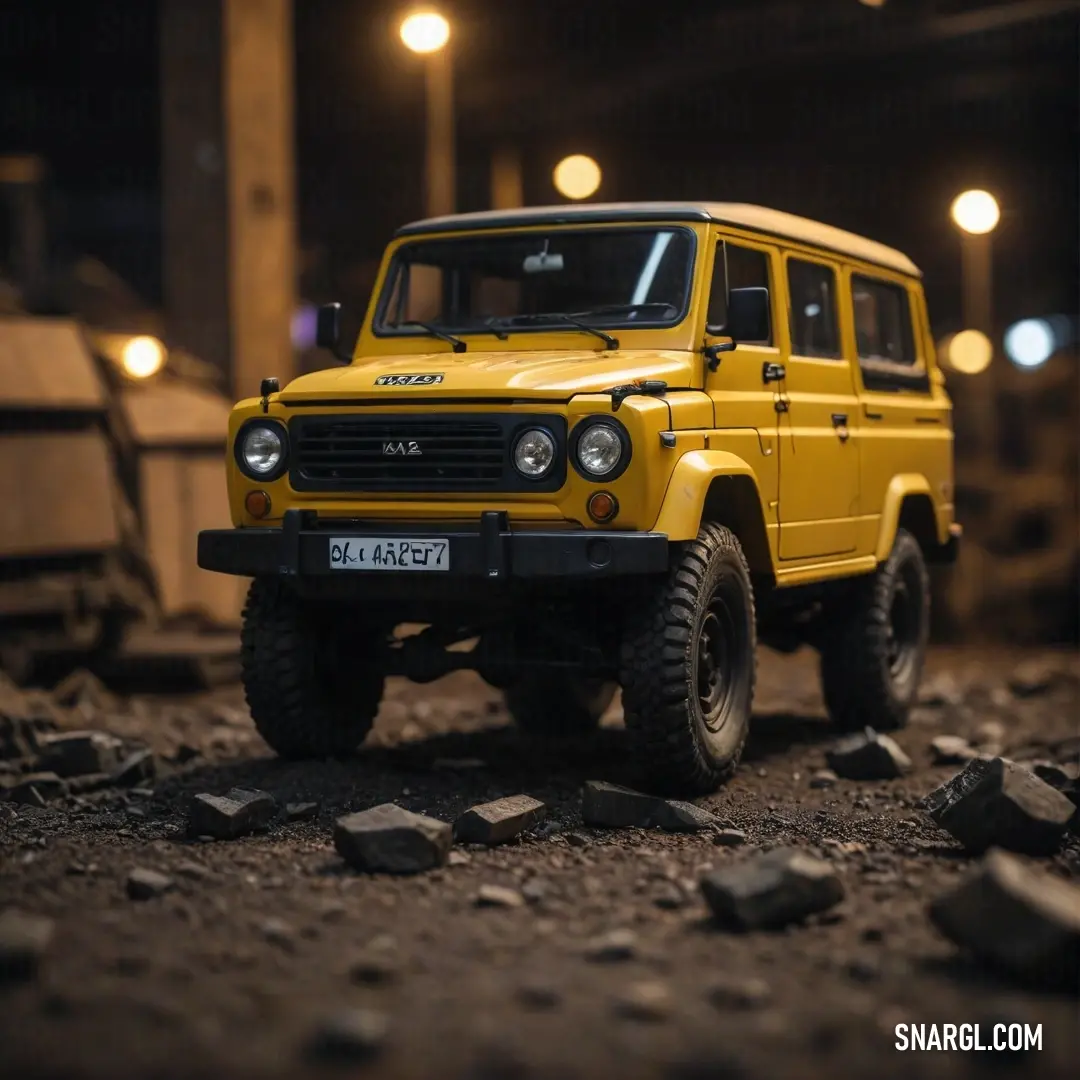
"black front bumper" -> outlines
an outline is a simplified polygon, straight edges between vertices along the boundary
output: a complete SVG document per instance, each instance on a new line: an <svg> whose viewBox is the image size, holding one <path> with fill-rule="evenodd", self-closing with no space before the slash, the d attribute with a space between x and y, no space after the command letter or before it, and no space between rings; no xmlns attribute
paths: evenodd
<svg viewBox="0 0 1080 1080"><path fill-rule="evenodd" d="M282 576L357 578L417 577L416 571L387 569L347 570L331 568L331 540L352 535L389 540L406 537L446 539L449 543L449 569L419 576L438 578L508 579L585 577L590 578L666 573L669 565L669 542L666 534L633 532L565 531L510 531L505 513L491 510L482 514L478 530L415 528L408 525L390 528L383 522L367 526L350 521L337 525L324 519L320 524L308 511L287 510L281 528L250 528L200 531L198 538L198 564L202 569L248 577Z"/></svg>

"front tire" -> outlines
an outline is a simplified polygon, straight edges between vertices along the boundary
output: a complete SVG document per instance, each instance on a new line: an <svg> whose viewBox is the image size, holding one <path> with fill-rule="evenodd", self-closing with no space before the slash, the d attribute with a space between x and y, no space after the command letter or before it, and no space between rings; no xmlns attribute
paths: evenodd
<svg viewBox="0 0 1080 1080"><path fill-rule="evenodd" d="M930 598L928 573L919 543L903 529L898 530L890 556L873 575L857 583L830 627L821 646L821 682L829 718L844 732L870 726L882 731L902 728L914 703L922 673L929 630Z"/></svg>
<svg viewBox="0 0 1080 1080"><path fill-rule="evenodd" d="M555 669L528 673L508 686L504 693L508 709L520 729L531 735L563 737L585 734L596 729L600 719L614 698L618 685L598 679L589 679Z"/></svg>
<svg viewBox="0 0 1080 1080"><path fill-rule="evenodd" d="M632 610L622 648L622 688L626 725L640 740L644 763L657 787L685 794L706 794L716 790L735 770L747 736L756 676L756 626L754 597L748 565L739 541L728 528L706 523L694 541L688 542L666 581L649 600Z"/></svg>
<svg viewBox="0 0 1080 1080"><path fill-rule="evenodd" d="M377 666L371 666L378 654L378 635L373 631L357 627L335 610L313 609L277 580L258 578L250 586L241 629L241 670L247 701L255 726L266 743L280 756L289 760L345 755L355 751L373 725L383 690L384 676Z"/></svg>

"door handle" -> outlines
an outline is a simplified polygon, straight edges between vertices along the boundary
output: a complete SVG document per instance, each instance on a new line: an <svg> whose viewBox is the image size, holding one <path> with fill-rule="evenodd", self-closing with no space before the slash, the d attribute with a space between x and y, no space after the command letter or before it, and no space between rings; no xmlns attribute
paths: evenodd
<svg viewBox="0 0 1080 1080"><path fill-rule="evenodd" d="M848 415L845 413L833 413L831 419L837 434L841 442L846 442L851 435L847 427Z"/></svg>
<svg viewBox="0 0 1080 1080"><path fill-rule="evenodd" d="M763 383L768 383L783 380L786 376L786 370L783 364L772 362L763 363L762 374Z"/></svg>

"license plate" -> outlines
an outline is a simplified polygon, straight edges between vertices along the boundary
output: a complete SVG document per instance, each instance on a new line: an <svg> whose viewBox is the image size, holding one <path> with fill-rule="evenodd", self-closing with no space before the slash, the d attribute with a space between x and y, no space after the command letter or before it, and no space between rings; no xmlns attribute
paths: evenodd
<svg viewBox="0 0 1080 1080"><path fill-rule="evenodd" d="M448 571L449 567L449 543L447 539L434 539L350 537L331 539L329 545L330 568L344 570Z"/></svg>

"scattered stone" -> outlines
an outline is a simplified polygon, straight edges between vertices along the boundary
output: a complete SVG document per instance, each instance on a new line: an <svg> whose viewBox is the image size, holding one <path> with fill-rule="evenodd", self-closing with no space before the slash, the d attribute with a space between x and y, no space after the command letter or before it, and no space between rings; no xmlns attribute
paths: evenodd
<svg viewBox="0 0 1080 1080"><path fill-rule="evenodd" d="M212 876L211 871L199 863L185 860L178 863L173 867L173 871L178 875L187 879L198 881L205 880Z"/></svg>
<svg viewBox="0 0 1080 1080"><path fill-rule="evenodd" d="M7 981L28 981L36 977L42 960L50 945L54 934L55 925L52 919L32 914L16 909L8 909L0 913L0 984Z"/></svg>
<svg viewBox="0 0 1080 1080"><path fill-rule="evenodd" d="M188 826L189 835L199 837L208 836L218 840L235 839L267 826L275 815L277 807L276 801L269 793L252 789L232 788L225 796L217 796L203 793L195 796L189 811Z"/></svg>
<svg viewBox="0 0 1080 1080"><path fill-rule="evenodd" d="M153 870L142 868L137 868L128 875L126 886L127 895L132 899L141 901L154 898L171 891L174 887L174 881L170 877Z"/></svg>
<svg viewBox="0 0 1080 1080"><path fill-rule="evenodd" d="M746 833L742 830L733 828L727 828L717 831L713 837L713 843L718 846L733 847L741 846L746 843L747 839Z"/></svg>
<svg viewBox="0 0 1080 1080"><path fill-rule="evenodd" d="M400 974L400 968L398 962L391 952L370 946L352 962L349 968L349 976L352 981L361 985L374 986L387 985L397 980Z"/></svg>
<svg viewBox="0 0 1080 1080"><path fill-rule="evenodd" d="M136 787L141 784L151 781L155 778L157 770L157 764L155 756L151 750L144 748L131 753L123 760L111 776L111 782L117 786L126 787Z"/></svg>
<svg viewBox="0 0 1080 1080"><path fill-rule="evenodd" d="M991 851L973 874L956 889L933 902L928 910L932 921L950 940L971 952L980 961L1032 986L1075 992L1080 984L1080 887L1025 865L1016 857L1000 851Z"/></svg>
<svg viewBox="0 0 1080 1080"><path fill-rule="evenodd" d="M668 986L663 982L651 980L632 983L617 995L612 1002L615 1014L625 1019L646 1022L659 1022L667 1019L671 1011L671 995Z"/></svg>
<svg viewBox="0 0 1080 1080"><path fill-rule="evenodd" d="M529 980L519 985L514 994L520 1003L527 1008L539 1010L546 1010L558 1007L562 1000L562 995L558 988L548 982L540 980Z"/></svg>
<svg viewBox="0 0 1080 1080"><path fill-rule="evenodd" d="M522 886L521 892L527 903L535 905L541 903L546 897L548 893L549 887L547 882L540 878L532 878Z"/></svg>
<svg viewBox="0 0 1080 1080"><path fill-rule="evenodd" d="M992 847L1033 855L1053 854L1078 809L1067 797L1021 766L1000 758L984 759L972 760L961 772L924 798L923 806L933 820L971 852L980 853Z"/></svg>
<svg viewBox="0 0 1080 1080"><path fill-rule="evenodd" d="M652 899L653 904L662 910L678 910L686 905L686 897L682 890L676 882L669 881L660 883L654 892Z"/></svg>
<svg viewBox="0 0 1080 1080"><path fill-rule="evenodd" d="M14 806L6 803L0 803L0 823L7 823L13 821L17 818L18 814Z"/></svg>
<svg viewBox="0 0 1080 1080"><path fill-rule="evenodd" d="M321 805L317 802L292 802L285 805L285 820L292 823L307 821L317 818Z"/></svg>
<svg viewBox="0 0 1080 1080"><path fill-rule="evenodd" d="M948 673L944 673L931 680L927 680L921 689L918 698L919 704L927 707L958 706L963 702L964 696L963 691L956 682L955 677Z"/></svg>
<svg viewBox="0 0 1080 1080"><path fill-rule="evenodd" d="M471 864L472 858L467 852L455 850L451 850L447 858L447 865L453 867Z"/></svg>
<svg viewBox="0 0 1080 1080"><path fill-rule="evenodd" d="M702 878L701 886L704 897L714 915L722 925L743 930L779 928L835 906L844 898L844 886L831 864L794 848L778 848L711 872Z"/></svg>
<svg viewBox="0 0 1080 1080"><path fill-rule="evenodd" d="M578 831L570 831L565 837L567 843L571 846L577 848L585 848L591 845L591 838Z"/></svg>
<svg viewBox="0 0 1080 1080"><path fill-rule="evenodd" d="M760 1008L767 1004L772 996L771 988L765 980L754 977L744 977L728 974L713 979L706 988L706 997L716 1008L738 1010L748 1010Z"/></svg>
<svg viewBox="0 0 1080 1080"><path fill-rule="evenodd" d="M295 945L295 934L291 925L282 919L273 917L263 920L258 926L258 931L267 942L291 952Z"/></svg>
<svg viewBox="0 0 1080 1080"><path fill-rule="evenodd" d="M589 781L584 785L582 810L583 822L589 826L608 828L656 828L677 832L695 832L714 826L717 822L715 815L689 802L663 799L602 781Z"/></svg>
<svg viewBox="0 0 1080 1080"><path fill-rule="evenodd" d="M384 1046L389 1028L388 1018L383 1012L364 1008L348 1008L325 1016L316 1025L306 1045L306 1055L314 1060L347 1063L366 1061L377 1056Z"/></svg>
<svg viewBox="0 0 1080 1080"><path fill-rule="evenodd" d="M57 704L69 708L85 704L95 710L110 708L114 703L115 699L98 677L84 669L77 669L69 674L54 687L51 696Z"/></svg>
<svg viewBox="0 0 1080 1080"><path fill-rule="evenodd" d="M629 929L615 929L592 940L586 947L584 954L586 959L600 963L611 963L622 962L634 959L637 954L637 935Z"/></svg>
<svg viewBox="0 0 1080 1080"><path fill-rule="evenodd" d="M833 787L838 782L839 778L838 774L831 769L818 769L811 775L809 783L810 788L817 789L825 789Z"/></svg>
<svg viewBox="0 0 1080 1080"><path fill-rule="evenodd" d="M68 792L73 795L81 795L93 793L104 789L112 785L113 781L111 775L103 774L90 774L71 778L66 783Z"/></svg>
<svg viewBox="0 0 1080 1080"><path fill-rule="evenodd" d="M54 772L39 772L24 775L14 784L6 789L8 799L15 804L42 807L48 802L64 796L67 790L67 784Z"/></svg>
<svg viewBox="0 0 1080 1080"><path fill-rule="evenodd" d="M930 746L933 764L938 765L964 764L974 758L978 752L966 739L960 736L947 734L938 736L931 740Z"/></svg>
<svg viewBox="0 0 1080 1080"><path fill-rule="evenodd" d="M340 818L336 824L333 837L337 851L354 869L371 872L414 873L434 868L445 863L453 841L451 826L435 819L408 811L394 804L388 803Z"/></svg>
<svg viewBox="0 0 1080 1080"><path fill-rule="evenodd" d="M868 726L863 733L854 734L839 741L826 755L829 767L841 777L856 780L881 780L898 778L912 769L912 762L890 736L879 734Z"/></svg>
<svg viewBox="0 0 1080 1080"><path fill-rule="evenodd" d="M181 766L190 762L200 757L201 753L199 749L190 745L185 743L181 743L177 747L172 757L174 763Z"/></svg>
<svg viewBox="0 0 1080 1080"><path fill-rule="evenodd" d="M462 842L493 845L506 842L541 821L546 813L546 805L541 801L525 795L516 795L475 806L465 812L456 822L454 828L455 838Z"/></svg>
<svg viewBox="0 0 1080 1080"><path fill-rule="evenodd" d="M1013 695L1019 698L1027 698L1043 694L1052 688L1056 678L1056 672L1047 664L1036 661L1019 665L1008 680L1008 686Z"/></svg>
<svg viewBox="0 0 1080 1080"><path fill-rule="evenodd" d="M998 720L989 720L978 725L972 735L971 743L978 749L983 749L989 746L999 747L1004 744L1006 733L1005 726Z"/></svg>
<svg viewBox="0 0 1080 1080"><path fill-rule="evenodd" d="M479 889L476 899L477 906L488 907L519 908L525 906L526 901L523 895L519 890L494 884L482 884Z"/></svg>
<svg viewBox="0 0 1080 1080"><path fill-rule="evenodd" d="M41 771L51 771L63 778L113 772L120 762L123 744L116 737L100 731L76 731L45 736L39 749L38 763Z"/></svg>

